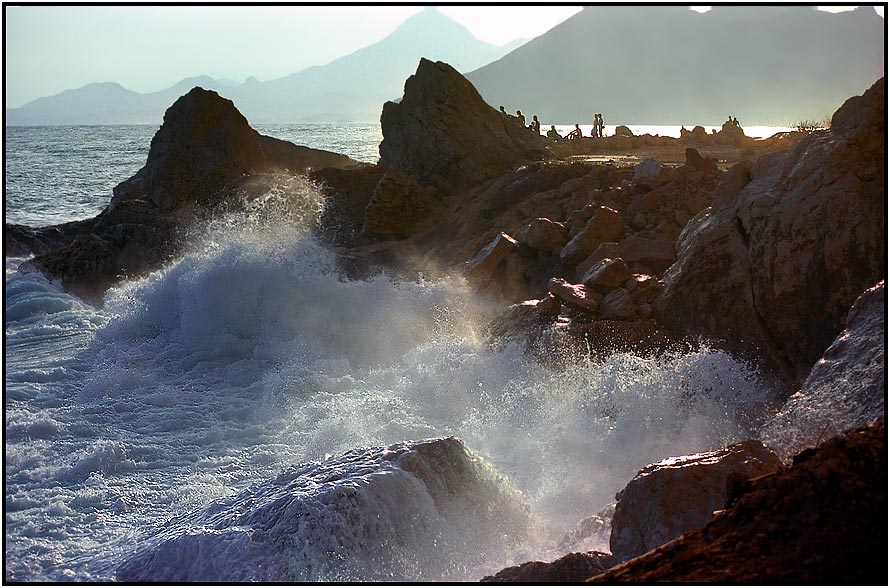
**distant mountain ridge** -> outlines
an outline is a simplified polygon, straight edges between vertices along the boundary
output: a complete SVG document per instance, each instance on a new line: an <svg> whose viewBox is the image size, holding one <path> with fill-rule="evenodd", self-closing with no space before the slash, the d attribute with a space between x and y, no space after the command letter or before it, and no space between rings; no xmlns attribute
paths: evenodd
<svg viewBox="0 0 890 588"><path fill-rule="evenodd" d="M603 6L595 4L493 63L466 75L490 105L506 105L508 112L520 108L528 116L536 113L542 122L591 124L593 113L603 113L607 124L721 124L730 114L749 124L786 125L799 120L830 115L848 96L859 94L884 74L884 21L870 6L835 14L819 11L813 6L737 6L715 5L705 14L680 6Z"/></svg>
<svg viewBox="0 0 890 588"><path fill-rule="evenodd" d="M406 78L414 72L421 57L448 62L461 71L470 71L501 57L522 41L500 47L480 41L467 29L434 8L427 8L403 22L395 31L381 41L321 66L314 66L284 77L263 82L251 77L238 85L204 76L188 78L162 91L142 94L130 91L115 83L97 83L35 100L19 108L6 110L6 124L159 124L167 107L196 85L214 91L232 100L251 123L377 121L384 101L399 98Z"/></svg>

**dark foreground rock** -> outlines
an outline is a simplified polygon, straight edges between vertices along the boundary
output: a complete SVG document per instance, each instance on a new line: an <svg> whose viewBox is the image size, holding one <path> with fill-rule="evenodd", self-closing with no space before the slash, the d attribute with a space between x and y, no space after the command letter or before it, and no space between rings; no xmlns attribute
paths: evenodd
<svg viewBox="0 0 890 588"><path fill-rule="evenodd" d="M448 64L421 59L416 73L407 79L402 101L384 103L381 119L381 129L384 137L380 147L380 166L386 169L397 169L407 174L425 186L429 185L445 194L472 187L531 160L548 157L540 135L519 125L485 103L473 85Z"/></svg>
<svg viewBox="0 0 890 588"><path fill-rule="evenodd" d="M210 91L195 88L171 105L165 115L163 124L152 140L146 164L132 177L116 186L110 203L96 218L39 229L7 224L3 235L7 255L36 255L28 264L60 282L65 289L97 305L107 289L123 279L137 277L158 268L181 253L193 234L210 218L242 207L252 199L268 191L280 174L293 175L321 166L347 167L357 163L339 154L302 147L261 135L253 130L231 102Z"/></svg>
<svg viewBox="0 0 890 588"><path fill-rule="evenodd" d="M830 131L813 133L786 152L762 156L755 162L742 163L732 168L716 190L714 206L701 213L687 226L677 243L677 261L664 276L665 288L655 305L657 320L687 334L718 340L731 351L760 359L793 386L798 386L843 326L844 317L857 295L886 276L885 84L882 78L862 96L849 99L834 115Z"/></svg>
<svg viewBox="0 0 890 588"><path fill-rule="evenodd" d="M653 584L659 582L683 582L733 584L887 585L887 450L885 429L882 422L824 442L818 449L799 454L790 469L739 484L726 509L702 529L691 532L649 553L619 565L589 580L595 583Z"/></svg>
<svg viewBox="0 0 890 588"><path fill-rule="evenodd" d="M607 570L613 564L613 558L609 554L593 551L584 553L571 553L551 562L534 561L507 568L493 575L482 578L481 582L486 583L579 583L592 576Z"/></svg>
<svg viewBox="0 0 890 588"><path fill-rule="evenodd" d="M616 497L617 502L612 521L610 548L616 562L634 558L685 533L702 527L710 521L714 512L724 507L731 486L741 481L778 471L783 464L775 453L757 440L747 440L717 451L670 458L642 469Z"/></svg>

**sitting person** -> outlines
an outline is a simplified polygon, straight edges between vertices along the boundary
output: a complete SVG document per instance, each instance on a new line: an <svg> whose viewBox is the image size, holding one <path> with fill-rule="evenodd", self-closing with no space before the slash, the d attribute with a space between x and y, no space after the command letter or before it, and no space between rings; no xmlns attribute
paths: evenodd
<svg viewBox="0 0 890 588"><path fill-rule="evenodd" d="M540 134L540 123L538 120L537 115L533 115L533 119L532 123L528 126L529 129L534 131L536 134Z"/></svg>
<svg viewBox="0 0 890 588"><path fill-rule="evenodd" d="M516 112L516 116L520 125L525 127L525 118L523 114L522 115L521 110L517 110Z"/></svg>
<svg viewBox="0 0 890 588"><path fill-rule="evenodd" d="M563 137L556 131L555 126L556 125L551 125L551 127L547 132L546 136L551 139L562 139Z"/></svg>
<svg viewBox="0 0 890 588"><path fill-rule="evenodd" d="M581 138L583 134L578 124L576 122L575 128L566 135L566 138L571 140Z"/></svg>

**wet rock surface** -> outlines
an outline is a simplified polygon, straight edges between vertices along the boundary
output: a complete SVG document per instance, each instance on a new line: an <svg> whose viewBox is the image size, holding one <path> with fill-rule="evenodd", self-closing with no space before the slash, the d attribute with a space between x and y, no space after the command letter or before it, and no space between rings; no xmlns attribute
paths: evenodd
<svg viewBox="0 0 890 588"><path fill-rule="evenodd" d="M630 583L685 582L731 584L850 584L883 585L887 583L887 451L885 426L881 423L856 430L825 442L816 449L799 454L789 469L738 484L724 511L708 524L642 556L619 565L589 580L595 583Z"/></svg>
<svg viewBox="0 0 890 588"><path fill-rule="evenodd" d="M617 561L624 561L641 555L685 533L702 527L710 521L714 511L722 509L725 504L730 486L741 481L778 471L782 466L779 457L759 441L750 440L732 445L722 450L699 454L668 458L658 463L647 466L616 496L617 503L612 522L610 549Z"/></svg>

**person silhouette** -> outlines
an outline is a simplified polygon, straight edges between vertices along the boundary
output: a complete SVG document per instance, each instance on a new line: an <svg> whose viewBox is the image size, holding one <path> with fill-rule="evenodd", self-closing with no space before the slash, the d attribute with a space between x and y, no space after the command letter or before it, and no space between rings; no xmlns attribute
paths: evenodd
<svg viewBox="0 0 890 588"><path fill-rule="evenodd" d="M522 114L520 110L517 110L516 113L517 118L520 125L525 126L525 118Z"/></svg>
<svg viewBox="0 0 890 588"><path fill-rule="evenodd" d="M562 139L562 136L556 131L555 126L556 125L551 125L551 127L547 132L547 137L551 139Z"/></svg>
<svg viewBox="0 0 890 588"><path fill-rule="evenodd" d="M572 140L580 138L584 135L583 134L578 124L576 122L575 128L567 134L566 138Z"/></svg>
<svg viewBox="0 0 890 588"><path fill-rule="evenodd" d="M533 130L535 133L540 134L540 130L541 126L539 121L537 115L533 115L533 120L531 124L529 125L529 129Z"/></svg>

